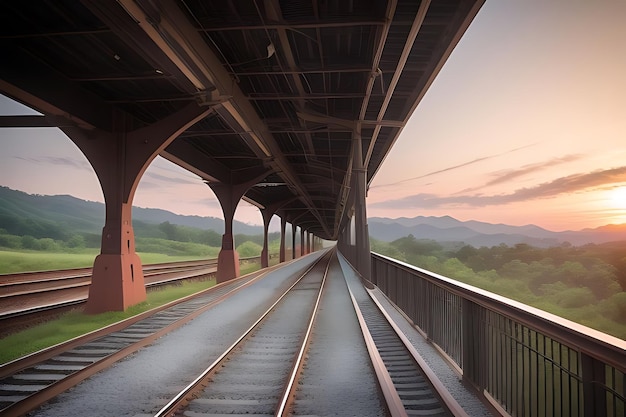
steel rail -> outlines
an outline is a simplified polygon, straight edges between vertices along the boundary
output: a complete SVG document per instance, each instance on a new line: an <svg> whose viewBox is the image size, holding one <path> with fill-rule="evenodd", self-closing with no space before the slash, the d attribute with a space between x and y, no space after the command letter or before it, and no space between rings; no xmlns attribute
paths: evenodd
<svg viewBox="0 0 626 417"><path fill-rule="evenodd" d="M0 379L9 377L17 373L36 366L79 346L89 343L113 333L121 331L160 312L219 290L234 284L234 287L209 302L203 302L201 307L165 325L143 338L126 346L79 370L70 374L64 378L51 384L27 397L0 410L0 416L23 415L96 373L110 366L117 361L152 343L157 339L187 323L233 294L259 280L275 268L269 268L260 273L252 274L219 284L206 290L191 295L98 330L75 338L0 366Z"/></svg>
<svg viewBox="0 0 626 417"><path fill-rule="evenodd" d="M0 296L4 304L0 310L0 322L2 326L0 338L19 330L56 317L60 314L75 308L81 308L88 299L89 277L80 282L45 289L41 288L31 291L26 291ZM195 266L188 272L179 267L174 267L173 271L168 268L161 271L154 269L147 273L145 279L145 286L147 290L173 284L174 283L209 276L215 273L216 265L201 269Z"/></svg>
<svg viewBox="0 0 626 417"><path fill-rule="evenodd" d="M35 284L39 284L73 279L90 278L92 273L92 268L72 268L71 269L44 271L24 272L12 274L0 274L0 288L23 285ZM143 266L144 274L148 274L165 269L173 271L177 269L189 269L205 267L211 265L215 265L218 259L208 259L210 260L192 261L186 261L167 263L148 264ZM245 258L242 260L255 259L257 258Z"/></svg>
<svg viewBox="0 0 626 417"><path fill-rule="evenodd" d="M39 283L59 279L80 278L91 275L93 267L87 268L73 268L57 270L43 271L34 271L4 274L0 274L0 288L6 286L10 286L14 284ZM142 269L145 273L166 268L173 270L180 268L189 269L189 268L213 265L217 263L217 259L198 260L160 263L147 264L143 265ZM259 261L261 256L253 257L240 258L240 262ZM35 277L41 277L39 280Z"/></svg>
<svg viewBox="0 0 626 417"><path fill-rule="evenodd" d="M0 275L0 299L7 299L14 297L40 293L45 293L51 291L69 289L84 287L91 284L92 268L49 271L31 272L15 274ZM194 271L209 268L214 268L217 264L217 260L211 260L199 262L195 261L188 261L173 263L154 264L143 267L144 276L147 278L172 273L179 271ZM155 282L147 282L146 287L147 287Z"/></svg>
<svg viewBox="0 0 626 417"><path fill-rule="evenodd" d="M244 342L250 335L270 314L274 309L289 293L292 289L306 277L308 273L329 254L322 256L308 267L289 288L287 288L273 304L236 340L198 376L175 396L153 416L160 417L173 416L180 407L184 406L197 391L202 388L205 381L212 375L234 350Z"/></svg>
<svg viewBox="0 0 626 417"><path fill-rule="evenodd" d="M370 297L391 326L413 358L421 369L433 388L450 411L456 417L470 417L451 394L445 386L439 379L433 370L429 366L423 358L390 316L374 295L371 289L365 288Z"/></svg>
<svg viewBox="0 0 626 417"><path fill-rule="evenodd" d="M332 255L327 264L325 269L324 274L316 300L306 332L304 336L302 344L287 383L281 400L278 408L275 414L277 416L281 416L285 415L288 403L293 399L293 392L292 392L297 376L302 368L304 355L308 347L313 327L317 316L322 295L324 289L330 266L330 262L332 259Z"/></svg>
<svg viewBox="0 0 626 417"><path fill-rule="evenodd" d="M33 272L14 274L0 275L0 280L6 280L0 283L0 300L5 300L5 308L9 301L18 297L26 298L56 292L77 290L83 287L88 287L91 283L91 268ZM208 274L214 273L217 266L217 259L198 261L187 261L171 263L151 264L143 266L146 288L150 288L168 284L172 282L189 279ZM79 304L87 300L87 295L83 294L79 296L74 295L65 300L52 303L48 302L32 303L32 305L17 309L5 311L0 311L0 321L20 316L25 316L39 312L52 310L57 306L62 309L69 304ZM6 289L24 287L35 286L36 288L8 292ZM240 262L257 261L261 257L240 258ZM31 276L42 276L42 279L32 279ZM79 282L63 284L61 283L74 280ZM29 304L27 300L23 300L20 305ZM68 272L72 275L61 275L67 273ZM52 275L46 279L45 275ZM20 281L20 277L25 280Z"/></svg>
<svg viewBox="0 0 626 417"><path fill-rule="evenodd" d="M377 348L356 300L349 286L348 290L359 324L361 328L368 352L369 352L373 367L378 379L380 387L387 404L389 411L391 417L409 417L396 390L394 387L393 382Z"/></svg>

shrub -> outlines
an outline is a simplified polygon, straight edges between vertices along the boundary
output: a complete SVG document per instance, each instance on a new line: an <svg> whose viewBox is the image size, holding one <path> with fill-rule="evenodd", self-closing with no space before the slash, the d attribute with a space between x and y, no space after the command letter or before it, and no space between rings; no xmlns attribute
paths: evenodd
<svg viewBox="0 0 626 417"><path fill-rule="evenodd" d="M84 248L85 246L85 241L82 235L74 234L67 240L66 245L67 247L72 248Z"/></svg>
<svg viewBox="0 0 626 417"><path fill-rule="evenodd" d="M597 301L593 293L589 288L580 287L578 288L568 288L560 292L554 296L556 299L556 304L565 308L580 308L587 305L595 303Z"/></svg>
<svg viewBox="0 0 626 417"><path fill-rule="evenodd" d="M9 249L21 249L22 247L22 240L20 236L10 235L12 234L0 234L0 247L6 248Z"/></svg>
<svg viewBox="0 0 626 417"><path fill-rule="evenodd" d="M40 249L40 246L38 240L34 238L35 237L28 235L26 235L21 237L21 247L25 249L38 250Z"/></svg>
<svg viewBox="0 0 626 417"><path fill-rule="evenodd" d="M262 246L257 244L253 242L248 241L239 245L236 249L238 253L241 258L252 257L260 256L262 250Z"/></svg>
<svg viewBox="0 0 626 417"><path fill-rule="evenodd" d="M618 322L623 322L626 315L626 292L620 292L613 295L607 299L602 301L599 305L599 310L604 315L609 318Z"/></svg>
<svg viewBox="0 0 626 417"><path fill-rule="evenodd" d="M59 251L61 246L54 240L50 238L41 238L43 239L39 239L39 245L41 250L50 252Z"/></svg>

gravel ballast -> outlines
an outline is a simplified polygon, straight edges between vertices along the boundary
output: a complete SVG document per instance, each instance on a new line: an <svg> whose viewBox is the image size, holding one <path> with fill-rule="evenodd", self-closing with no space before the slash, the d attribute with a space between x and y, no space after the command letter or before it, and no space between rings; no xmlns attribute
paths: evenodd
<svg viewBox="0 0 626 417"><path fill-rule="evenodd" d="M335 258L332 263L328 274L325 292L320 305L320 310L313 332L313 337L307 353L308 357L297 390L294 405L295 416L327 416L354 417L386 416L386 407L381 401L375 374L370 364L369 356L340 266Z"/></svg>
<svg viewBox="0 0 626 417"><path fill-rule="evenodd" d="M292 276L300 272L323 253L318 252L290 263L270 273L259 281L240 291L180 328L157 340L153 344L118 362L113 366L93 376L31 413L30 416L52 417L65 416L109 416L113 417L130 416L138 417L152 416L177 393L186 386L224 351L244 330L248 329L257 317L270 306L277 289L285 287L287 282L293 282Z"/></svg>

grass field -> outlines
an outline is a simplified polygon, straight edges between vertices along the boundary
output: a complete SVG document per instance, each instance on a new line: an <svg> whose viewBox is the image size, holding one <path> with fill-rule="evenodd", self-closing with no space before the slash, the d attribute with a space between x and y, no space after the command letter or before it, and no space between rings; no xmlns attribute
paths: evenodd
<svg viewBox="0 0 626 417"><path fill-rule="evenodd" d="M14 251L0 250L0 274L66 269L92 267L95 258L100 251L96 249L84 249L79 252L73 253L60 253L36 251ZM143 264L162 263L202 259L196 256L172 256L156 253L138 253Z"/></svg>

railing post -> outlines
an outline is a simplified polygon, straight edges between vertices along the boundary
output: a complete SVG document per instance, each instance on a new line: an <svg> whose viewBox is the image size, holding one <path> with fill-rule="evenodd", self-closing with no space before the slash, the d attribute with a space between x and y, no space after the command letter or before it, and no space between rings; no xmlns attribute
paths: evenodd
<svg viewBox="0 0 626 417"><path fill-rule="evenodd" d="M606 379L605 370L605 364L581 352L582 377L584 409L584 416L589 417L607 415L607 401L606 392L604 389Z"/></svg>
<svg viewBox="0 0 626 417"><path fill-rule="evenodd" d="M432 341L433 334L433 316L434 296L435 296L432 283L427 283L426 287L425 312L425 326L424 331L426 332L426 336L429 341Z"/></svg>
<svg viewBox="0 0 626 417"><path fill-rule="evenodd" d="M468 299L463 299L462 304L462 364L460 364L463 371L463 379L470 383L481 393L485 382L481 376L484 372L483 367L486 366L488 358L487 345L484 339L486 333L482 328L482 324L480 318L480 307Z"/></svg>

